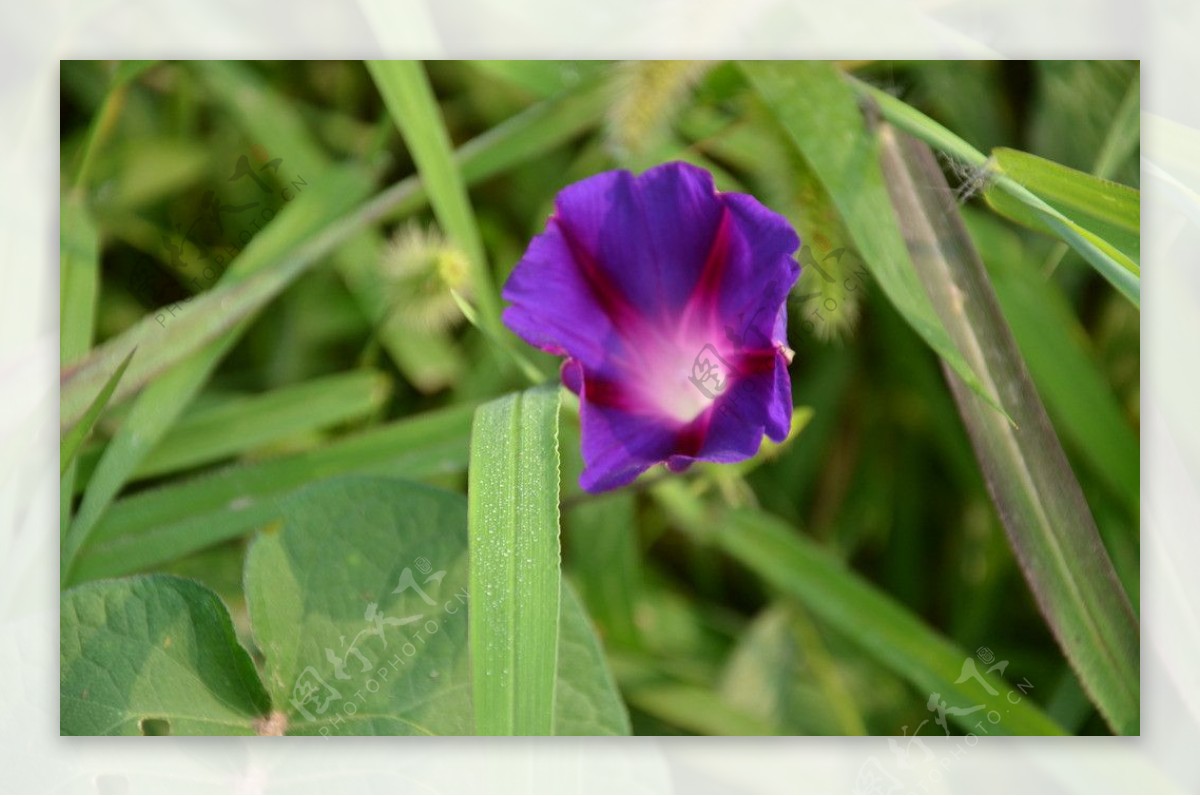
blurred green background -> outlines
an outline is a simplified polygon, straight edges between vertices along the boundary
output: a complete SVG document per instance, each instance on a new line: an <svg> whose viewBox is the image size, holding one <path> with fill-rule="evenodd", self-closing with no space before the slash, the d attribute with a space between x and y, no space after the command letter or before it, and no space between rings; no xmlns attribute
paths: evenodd
<svg viewBox="0 0 1200 796"><path fill-rule="evenodd" d="M495 284L501 283L544 222L558 189L600 170L687 159L711 169L721 188L746 190L794 221L807 245L799 257L808 268L789 306L794 404L812 409L803 431L746 475L705 467L675 481L707 500L761 508L787 521L964 650L1009 661L1006 678L1032 683L1031 699L1070 733L1108 733L1041 618L1007 542L936 357L872 282L826 198L735 66L721 63L433 62L426 66L472 202ZM246 541L257 520L240 515L238 500L276 497L333 473L398 472L461 492L471 407L526 381L461 314L449 288L479 299L461 252L439 231L420 191L410 190L353 239L300 275L256 315L179 407L165 407L160 440L113 469L89 507L80 505L111 439L128 419L130 402L117 402L102 416L64 485L64 524L73 512L95 523L80 552L76 582L152 570L194 577L222 595L249 646L241 578ZM63 275L63 365L149 316L172 335L173 308L210 289L248 246L273 234L270 221L307 191L324 190L347 168L377 191L411 177L415 166L365 67L360 62L128 63L64 61L61 72L62 191L87 210L100 267L93 304ZM579 494L571 424L564 429L564 565L598 628L637 733L898 734L930 718L927 698L860 645L689 529L656 484L595 498ZM989 213L968 172L945 161L965 217L1133 606L1138 597L1139 312L1065 245ZM1008 146L1138 188L1138 148L1116 121L1138 102L1139 68L1134 62L855 62L842 68L924 112L983 152ZM525 352L548 373L553 360Z"/></svg>

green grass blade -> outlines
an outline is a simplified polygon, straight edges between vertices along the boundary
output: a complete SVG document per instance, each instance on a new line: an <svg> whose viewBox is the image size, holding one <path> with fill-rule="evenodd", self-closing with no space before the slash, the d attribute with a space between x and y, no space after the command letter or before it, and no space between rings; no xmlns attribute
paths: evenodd
<svg viewBox="0 0 1200 796"><path fill-rule="evenodd" d="M342 439L322 448L248 465L235 466L179 483L143 492L117 501L101 519L81 553L73 578L78 581L120 576L172 561L182 556L246 534L279 518L279 502L315 480L342 475L360 474L419 479L466 470L473 405L462 405L401 420Z"/></svg>
<svg viewBox="0 0 1200 796"><path fill-rule="evenodd" d="M959 683L965 661L971 656L929 628L906 609L852 572L839 560L781 522L756 512L735 510L721 528L716 540L720 547L765 578L774 587L804 603L812 613L841 632L912 683L923 694L938 693L950 704L976 704L981 697L972 682ZM1055 735L1064 732L1027 700L1009 707L998 726L1005 732L1018 735ZM1015 691L1000 678L979 672L1000 695ZM972 729L967 719L960 720L964 729Z"/></svg>
<svg viewBox="0 0 1200 796"><path fill-rule="evenodd" d="M378 330L380 342L402 373L421 391L432 392L454 383L466 367L461 352L444 333L403 324L393 309L380 267L385 241L381 234L373 230L363 230L334 253L334 264L365 315ZM246 66L231 62L205 61L191 65L209 90L216 96L251 137L272 152L286 156L289 167L305 178L316 180L333 165L307 128L304 120L291 103L272 88L268 82ZM416 193L411 183L403 183L409 195Z"/></svg>
<svg viewBox="0 0 1200 796"><path fill-rule="evenodd" d="M984 193L989 206L1002 215L1035 230L1056 236L1073 248L1081 255L1108 281L1136 306L1140 306L1140 267L1131 257L1104 238L1067 217L1020 184L1000 177L995 187ZM1138 241L1124 240L1136 250Z"/></svg>
<svg viewBox="0 0 1200 796"><path fill-rule="evenodd" d="M72 184L72 192L75 199L81 197L87 187L92 166L105 141L114 129L124 105L129 84L156 62L147 60L130 60L119 63L114 73L107 93L100 107L91 121Z"/></svg>
<svg viewBox="0 0 1200 796"><path fill-rule="evenodd" d="M234 397L189 413L180 419L133 473L132 480L167 474L212 463L235 455L298 438L303 439L321 430L368 416L379 409L391 391L390 380L382 373L371 371L352 371L281 388L264 394ZM80 473L85 480L94 469L103 449L98 446L84 451L80 459Z"/></svg>
<svg viewBox="0 0 1200 796"><path fill-rule="evenodd" d="M677 524L700 540L710 542L753 571L778 591L800 601L815 617L866 651L878 662L912 683L922 694L938 693L951 704L977 704L981 695L971 683L958 683L968 654L927 625L902 604L850 569L839 557L779 519L756 510L742 509L719 513L697 499L679 482L656 485L653 495ZM1064 732L1028 700L1020 700L995 727L995 734L1056 735ZM1012 689L997 675L979 673L1001 696ZM963 729L972 730L966 718L960 718Z"/></svg>
<svg viewBox="0 0 1200 796"><path fill-rule="evenodd" d="M856 248L885 294L910 325L967 383L995 406L999 406L950 339L913 269L900 228L895 223L878 163L876 142L867 129L852 89L832 64L824 62L775 62L759 61L740 64L752 85L768 105L830 195Z"/></svg>
<svg viewBox="0 0 1200 796"><path fill-rule="evenodd" d="M1113 120L1094 164L1093 172L1098 178L1107 179L1137 150L1140 142L1140 74L1135 74L1132 79Z"/></svg>
<svg viewBox="0 0 1200 796"><path fill-rule="evenodd" d="M60 447L60 476L66 473L69 466L73 463L81 445L106 407L112 395L136 352L135 349L124 359L84 414L83 418L64 435Z"/></svg>
<svg viewBox="0 0 1200 796"><path fill-rule="evenodd" d="M1005 317L1009 322L1041 396L1066 443L1075 447L1131 516L1137 516L1140 502L1139 442L1133 425L1126 419L1110 384L1090 349L1086 332L1061 289L1052 281L1044 279L1026 253L1018 236L992 215L966 208L962 215L987 267ZM1087 402L1078 400L1080 395L1088 395Z"/></svg>
<svg viewBox="0 0 1200 796"><path fill-rule="evenodd" d="M216 287L182 304L162 308L98 348L82 360L66 366L62 381L60 422L65 428L77 421L118 363L136 346L141 353L116 391L114 404L144 387L150 380L204 347L256 312L345 238L344 228L323 229L365 195L366 182L360 172L348 169L327 175L323 182L298 195L235 259Z"/></svg>
<svg viewBox="0 0 1200 796"><path fill-rule="evenodd" d="M1025 152L998 147L993 152L995 167L1032 191L1083 226L1093 230L1136 259L1138 235L1140 228L1140 197L1138 191L1121 184L1102 179Z"/></svg>
<svg viewBox="0 0 1200 796"><path fill-rule="evenodd" d="M639 636L635 618L636 608L640 593L640 552L638 545L634 495L626 490L579 503L566 512L564 526L568 542L570 571L590 614L601 629L607 642L616 647L629 648L637 646Z"/></svg>
<svg viewBox="0 0 1200 796"><path fill-rule="evenodd" d="M60 227L60 354L62 364L76 361L85 355L91 347L93 339L99 282L99 233L81 199L64 197L62 201Z"/></svg>
<svg viewBox="0 0 1200 796"><path fill-rule="evenodd" d="M980 693L972 683L958 683L969 655L929 626L900 603L851 570L840 558L777 518L755 510L732 510L727 513L714 512L678 483L665 483L654 488L654 496L677 524L702 541L711 542L750 569L783 594L799 601L818 619L870 654L874 659L911 683L923 694L938 693L951 704L978 704ZM1019 735L1063 735L1063 731L1028 700L1021 700L1006 713L992 732ZM1000 677L980 671L992 689L1002 695L1012 690ZM960 718L963 729L972 730L966 718Z"/></svg>
<svg viewBox="0 0 1200 796"><path fill-rule="evenodd" d="M634 656L620 655L613 658L613 667L624 696L631 705L658 720L695 734L717 736L767 736L777 734L776 728L768 722L735 707L708 688L678 681L658 668Z"/></svg>
<svg viewBox="0 0 1200 796"><path fill-rule="evenodd" d="M554 701L560 603L558 406L560 393L556 387L541 387L493 401L477 409L472 430L468 496L471 605L469 611L469 634L472 664L476 733L482 735L551 735L554 731Z"/></svg>
<svg viewBox="0 0 1200 796"><path fill-rule="evenodd" d="M153 366L139 371L144 380L169 367L138 399L113 440L109 444L86 491L78 513L65 535L60 563L63 580L69 584L74 561L101 516L144 457L160 440L207 380L212 371L248 327L253 313L344 239L346 224L335 222L366 193L367 181L358 171L349 169L328 173L323 180L291 201L230 265L215 288L190 302L159 336L146 339L159 357ZM112 350L118 350L131 334L136 334L145 323L114 340ZM167 335L188 319L188 329L167 339ZM66 416L67 387L64 382L62 415ZM99 348L89 360L105 361ZM162 347L173 343L187 350Z"/></svg>
<svg viewBox="0 0 1200 796"><path fill-rule="evenodd" d="M61 199L60 228L60 365L76 360L87 354L93 344L99 287L99 234L79 193ZM61 473L60 484L60 533L65 533L71 518L71 502L76 480L76 465L71 461Z"/></svg>
<svg viewBox="0 0 1200 796"><path fill-rule="evenodd" d="M897 127L969 167L979 170L981 177L991 177L993 188L987 192L988 201L995 207L999 203L1007 213L1021 218L1023 222L1047 229L1078 252L1103 277L1136 306L1140 306L1140 272L1137 264L1111 244L1068 218L1018 182L1002 172L989 174L989 158L936 122L891 95L855 80L854 84L860 95L870 98L876 103L883 117Z"/></svg>
<svg viewBox="0 0 1200 796"><path fill-rule="evenodd" d="M471 186L544 154L597 126L603 117L609 99L605 84L593 79L580 85L576 90L532 106L466 143L455 152L455 160L463 179ZM423 182L415 181L399 184L412 187L394 207L388 217L412 213L424 206L429 197Z"/></svg>
<svg viewBox="0 0 1200 796"><path fill-rule="evenodd" d="M499 334L500 310L499 296L486 260L482 241L462 176L455 163L450 139L442 120L442 114L422 65L413 61L369 61L367 67L407 145L428 193L432 207L443 229L465 252L472 266L476 295L485 329Z"/></svg>
<svg viewBox="0 0 1200 796"><path fill-rule="evenodd" d="M1116 733L1137 734L1139 725L1139 661L1137 621L1102 544L1091 513L1030 378L983 267L958 214L957 203L928 147L886 126L881 129L884 169L915 263L947 328L974 367L1004 399L1012 424L981 403L952 372L947 374L990 492L1026 578L1053 633L1092 698Z"/></svg>
<svg viewBox="0 0 1200 796"><path fill-rule="evenodd" d="M593 79L610 65L601 61L505 60L483 60L467 62L475 69L517 87L534 96L547 98L558 95L586 80Z"/></svg>

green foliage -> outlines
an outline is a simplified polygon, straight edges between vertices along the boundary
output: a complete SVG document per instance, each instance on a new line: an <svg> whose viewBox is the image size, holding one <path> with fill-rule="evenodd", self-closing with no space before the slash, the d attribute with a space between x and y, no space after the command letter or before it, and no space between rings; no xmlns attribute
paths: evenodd
<svg viewBox="0 0 1200 796"><path fill-rule="evenodd" d="M236 641L229 615L217 596L197 583L169 576L155 575L85 585L64 594L61 611L61 732L66 735L252 735L269 710L269 701L248 654Z"/></svg>
<svg viewBox="0 0 1200 796"><path fill-rule="evenodd" d="M62 724L63 733L190 734L943 734L935 706L1002 705L993 735L1136 732L1139 539L1139 82L1136 62L957 63L584 62L69 62L61 74ZM720 189L751 192L801 232L804 273L789 303L794 415L789 439L738 465L703 464L600 496L581 493L578 401L547 384L557 360L520 344L501 324L499 288L567 184L608 168L640 170L676 158L708 168ZM883 120L929 144L940 158L917 180L884 163ZM302 686L315 675L340 695L319 713ZM950 289L971 249L979 251L959 313ZM947 733L974 731L979 715L948 713ZM931 234L931 221L962 214L967 229ZM944 177L956 191L933 202L923 190Z"/></svg>
<svg viewBox="0 0 1200 796"><path fill-rule="evenodd" d="M1010 423L986 406L952 374L949 380L994 501L1028 581L1052 629L1083 682L1114 729L1121 734L1137 734L1139 723L1139 660L1137 619L1121 588L1082 493L1046 415L978 255L957 212L955 202L928 147L885 126L881 132L884 168L899 218L906 230L914 264L944 322L958 345L971 353L970 364L1003 396Z"/></svg>
<svg viewBox="0 0 1200 796"><path fill-rule="evenodd" d="M903 317L974 390L997 406L997 398L986 389L949 338L916 277L906 249L903 233L893 220L875 146L850 88L831 64L807 63L745 62L741 68L777 117L828 191L864 261Z"/></svg>
<svg viewBox="0 0 1200 796"><path fill-rule="evenodd" d="M1128 196L1129 189L1109 188L1099 181L1091 181L1091 187L1079 190L1078 182L1088 183L1086 175L1066 176L1072 174L1063 167L1046 168L1021 157L1004 156L1000 170L993 170L991 161L952 132L905 104L881 91L860 86L860 92L874 99L884 117L901 129L923 140L936 150L954 159L968 169L966 185L969 192L993 183L995 188L988 192L989 202L1005 214L1033 227L1046 230L1068 244L1133 304L1140 306L1140 268L1118 246L1064 214L1004 170L1003 162L1016 165L1018 171L1043 188L1053 186L1049 192L1060 197L1074 193L1077 205L1081 196L1087 198L1084 204L1092 208L1104 208L1103 215L1114 216L1128 223L1132 201ZM1127 230L1118 232L1118 238L1128 246L1132 245ZM1100 193L1093 198L1090 194L1099 189Z"/></svg>
<svg viewBox="0 0 1200 796"><path fill-rule="evenodd" d="M558 388L539 388L484 404L477 410L473 426L468 489L469 507L471 588L480 598L469 617L476 711L474 728L479 735L549 735L554 728L554 681L560 608Z"/></svg>
<svg viewBox="0 0 1200 796"><path fill-rule="evenodd" d="M71 734L460 735L473 731L472 674L466 641L468 620L479 608L468 585L467 508L462 496L396 480L363 478L328 481L284 502L279 520L257 535L245 562L246 597L256 653L262 660L262 682L233 632L228 613L214 593L191 581L157 575L88 584L65 593L63 615L63 730ZM553 612L555 648L547 681L555 708L545 728L547 734L596 735L627 732L627 721L595 639L577 600L565 590L561 617Z"/></svg>

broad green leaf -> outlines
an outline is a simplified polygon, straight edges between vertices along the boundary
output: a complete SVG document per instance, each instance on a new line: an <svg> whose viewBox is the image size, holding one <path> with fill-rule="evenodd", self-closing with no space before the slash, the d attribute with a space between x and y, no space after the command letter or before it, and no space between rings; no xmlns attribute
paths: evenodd
<svg viewBox="0 0 1200 796"><path fill-rule="evenodd" d="M914 263L948 331L992 390L1003 398L1011 423L980 402L953 373L946 373L998 512L1039 607L1086 689L1116 733L1137 734L1139 723L1139 637L1137 620L1102 544L1091 513L1030 378L990 282L959 215L956 202L931 151L922 142L881 127L884 169L897 213L905 228Z"/></svg>
<svg viewBox="0 0 1200 796"><path fill-rule="evenodd" d="M468 488L471 592L480 598L472 605L470 628L476 733L482 735L549 735L555 732L554 686L560 610L558 387L540 387L492 401L477 409L472 429Z"/></svg>
<svg viewBox="0 0 1200 796"><path fill-rule="evenodd" d="M101 516L144 457L154 447L207 380L212 371L248 327L255 312L344 238L346 225L335 221L365 194L367 183L355 168L329 172L321 183L297 195L229 266L216 287L194 299L155 335L146 325L160 323L150 318L94 352L74 374L76 392L94 380L90 372L120 351L139 347L138 363L151 362L137 372L143 382L169 367L138 399L115 436L109 444L86 491L78 513L65 535L59 566L64 582L69 584L75 560ZM62 417L67 417L69 375L62 388ZM128 372L116 392L134 379Z"/></svg>
<svg viewBox="0 0 1200 796"><path fill-rule="evenodd" d="M81 554L74 575L77 580L113 577L139 571L248 533L279 519L280 501L319 478L350 474L373 474L416 479L465 471L473 406L461 405L409 418L348 437L321 448L263 462L227 468L208 475L146 491L117 501L100 521Z"/></svg>
<svg viewBox="0 0 1200 796"><path fill-rule="evenodd" d="M938 354L973 388L997 407L998 397L989 393L949 337L919 281L904 244L904 237L891 209L878 160L878 145L868 130L851 87L832 64L823 62L779 62L757 61L740 64L750 82L781 123L804 158L828 191L852 241L881 288L904 318Z"/></svg>
<svg viewBox="0 0 1200 796"><path fill-rule="evenodd" d="M481 604L501 595L476 595L468 582L467 505L462 496L396 480L359 478L326 481L284 502L281 524L257 536L247 560L247 597L254 634L265 659L266 682L275 706L286 714L286 734L309 735L415 734L470 735L474 728L471 656L468 646L468 621ZM550 731L566 735L627 733L628 724L594 636L576 600L564 590L556 667L550 671L557 709Z"/></svg>
<svg viewBox="0 0 1200 796"><path fill-rule="evenodd" d="M63 436L60 447L60 476L64 474L74 461L81 445L106 407L116 387L136 352L135 349L124 359L86 411L82 419Z"/></svg>
<svg viewBox="0 0 1200 796"><path fill-rule="evenodd" d="M1099 273L1137 307L1140 303L1140 272L1137 265L1114 246L1068 218L1018 182L1002 172L991 173L988 158L950 131L894 97L859 81L853 82L860 95L873 99L884 119L978 173L969 179L982 187L986 179L994 184L988 195L990 204L1001 203L1009 214L1019 215L1030 223L1034 219L1074 249ZM1025 206L1018 210L1017 204Z"/></svg>
<svg viewBox="0 0 1200 796"><path fill-rule="evenodd" d="M61 607L60 731L64 735L252 735L262 731L271 703L245 650L238 644L227 610L215 594L195 582L171 576L155 575L86 584L63 593Z"/></svg>
<svg viewBox="0 0 1200 796"><path fill-rule="evenodd" d="M500 334L499 323L500 308L499 297L484 252L482 241L462 176L455 163L450 139L442 120L442 114L422 65L414 61L369 61L367 66L394 121L402 134L428 193L431 205L442 227L465 252L471 264L475 292L485 329L496 335Z"/></svg>
<svg viewBox="0 0 1200 796"><path fill-rule="evenodd" d="M131 480L142 479L208 464L242 453L313 434L317 431L364 417L377 410L390 394L390 381L384 374L372 371L349 371L261 394L228 398L188 413L179 420L133 473ZM99 446L85 450L80 459L80 473L86 479L94 469L102 450Z"/></svg>

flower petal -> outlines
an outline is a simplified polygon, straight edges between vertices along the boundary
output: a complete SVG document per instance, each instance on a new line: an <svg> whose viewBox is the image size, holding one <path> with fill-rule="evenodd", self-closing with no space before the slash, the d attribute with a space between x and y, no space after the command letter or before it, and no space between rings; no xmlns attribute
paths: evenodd
<svg viewBox="0 0 1200 796"><path fill-rule="evenodd" d="M601 281L613 286L643 318L664 323L678 317L700 277L725 209L708 172L685 163L669 163L649 170L636 177L627 171L605 172L564 189L556 200L556 221L573 245L578 260L591 260Z"/></svg>
<svg viewBox="0 0 1200 796"><path fill-rule="evenodd" d="M790 427L791 395L786 348L786 298L800 271L792 256L800 241L786 221L747 195L716 193L709 173L687 164L670 163L636 176L624 171L596 175L561 191L544 233L535 238L505 286L505 323L527 342L565 358L562 383L580 396L584 464L581 486L593 492L627 484L656 462L679 471L697 460L737 461L755 454L764 434L781 441Z"/></svg>

